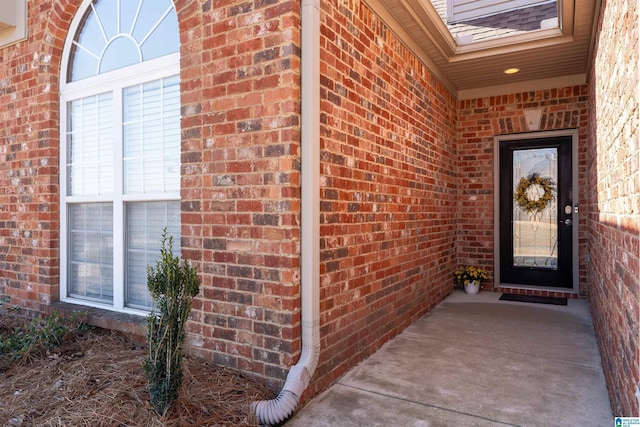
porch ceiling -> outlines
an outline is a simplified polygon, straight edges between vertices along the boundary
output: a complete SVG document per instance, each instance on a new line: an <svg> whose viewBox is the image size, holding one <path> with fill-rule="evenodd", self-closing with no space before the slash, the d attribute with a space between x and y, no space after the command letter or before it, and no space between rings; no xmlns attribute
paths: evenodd
<svg viewBox="0 0 640 427"><path fill-rule="evenodd" d="M595 30L594 25L602 0L557 0L559 27L526 32L464 44L458 43L430 0L365 0L416 55L422 59L445 85L460 99L579 84L586 83ZM510 75L503 74L507 68L519 68L520 72Z"/></svg>

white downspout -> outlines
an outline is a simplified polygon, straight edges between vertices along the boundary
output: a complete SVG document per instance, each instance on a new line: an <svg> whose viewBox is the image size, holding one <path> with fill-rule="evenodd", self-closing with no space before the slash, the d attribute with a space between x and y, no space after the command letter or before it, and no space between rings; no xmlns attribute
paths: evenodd
<svg viewBox="0 0 640 427"><path fill-rule="evenodd" d="M320 17L319 0L302 0L301 9L301 50L302 54L301 63L301 338L302 346L300 359L289 371L283 389L274 400L254 402L251 406L259 423L263 425L278 425L292 415L296 408L304 391L310 382L318 362L320 350L319 319L319 286L320 188Z"/></svg>

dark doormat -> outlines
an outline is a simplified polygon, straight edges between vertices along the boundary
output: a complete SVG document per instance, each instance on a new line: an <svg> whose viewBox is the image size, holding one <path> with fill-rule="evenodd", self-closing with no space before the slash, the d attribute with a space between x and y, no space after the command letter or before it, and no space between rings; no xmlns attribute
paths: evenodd
<svg viewBox="0 0 640 427"><path fill-rule="evenodd" d="M523 302L544 304L561 305L567 305L567 298L551 297L536 296L528 295L523 295L508 293L502 293L500 300L508 301Z"/></svg>

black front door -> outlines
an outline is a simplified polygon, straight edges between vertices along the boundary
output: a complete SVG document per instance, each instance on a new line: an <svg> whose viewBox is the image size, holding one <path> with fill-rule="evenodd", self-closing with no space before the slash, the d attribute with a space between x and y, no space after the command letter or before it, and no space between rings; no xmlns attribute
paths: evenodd
<svg viewBox="0 0 640 427"><path fill-rule="evenodd" d="M505 284L515 284L573 288L573 217L575 207L572 192L572 136L557 137L500 142L500 281Z"/></svg>

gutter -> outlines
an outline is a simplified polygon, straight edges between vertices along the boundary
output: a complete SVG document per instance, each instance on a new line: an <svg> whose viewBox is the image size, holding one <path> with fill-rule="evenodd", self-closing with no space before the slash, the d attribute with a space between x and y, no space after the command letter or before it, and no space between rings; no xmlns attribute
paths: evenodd
<svg viewBox="0 0 640 427"><path fill-rule="evenodd" d="M251 408L260 424L265 425L277 425L291 416L297 407L304 391L308 386L318 363L320 350L319 273L320 201L320 59L320 0L302 0L301 9L301 50L302 54L301 67L301 335L302 349L300 359L289 371L283 389L275 399L253 402Z"/></svg>

